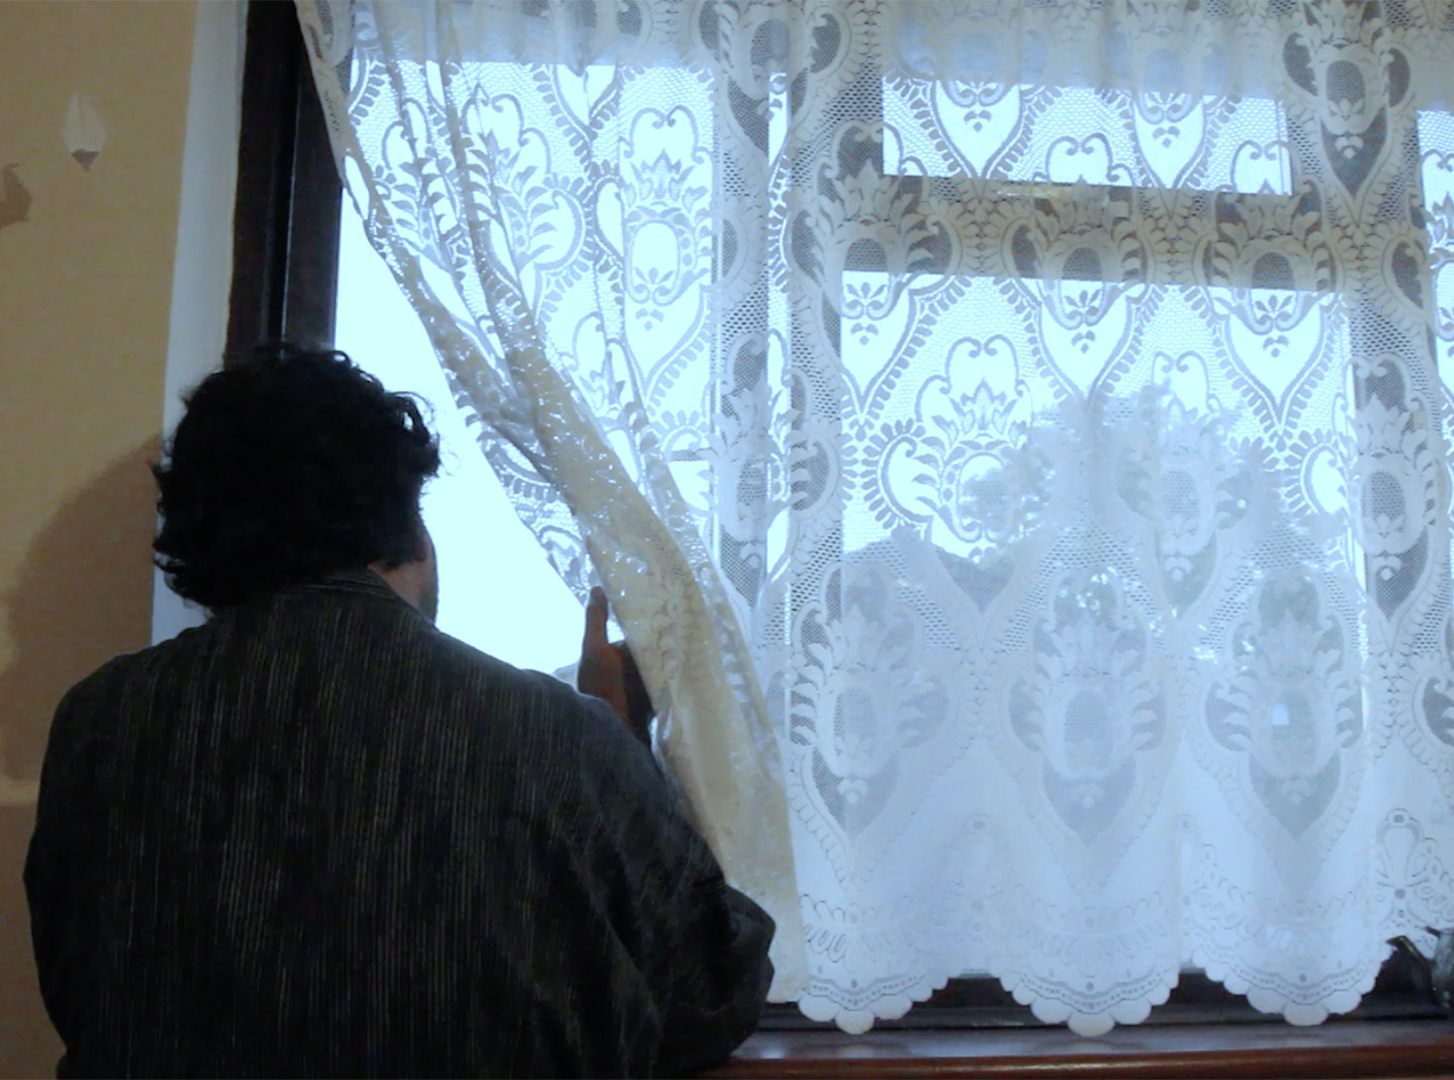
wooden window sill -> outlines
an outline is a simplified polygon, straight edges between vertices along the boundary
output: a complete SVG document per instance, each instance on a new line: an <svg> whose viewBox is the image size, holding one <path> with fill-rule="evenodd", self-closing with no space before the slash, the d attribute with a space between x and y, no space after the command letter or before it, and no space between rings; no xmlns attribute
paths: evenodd
<svg viewBox="0 0 1454 1080"><path fill-rule="evenodd" d="M1318 1027L1296 1028L1280 1023L1119 1027L1101 1038L1081 1038L1063 1028L881 1031L858 1036L822 1031L761 1031L749 1038L726 1066L703 1075L724 1078L916 1077L983 1078L1062 1076L1079 1078L1284 1077L1454 1077L1454 1025L1440 1019L1384 1021L1333 1021Z"/></svg>

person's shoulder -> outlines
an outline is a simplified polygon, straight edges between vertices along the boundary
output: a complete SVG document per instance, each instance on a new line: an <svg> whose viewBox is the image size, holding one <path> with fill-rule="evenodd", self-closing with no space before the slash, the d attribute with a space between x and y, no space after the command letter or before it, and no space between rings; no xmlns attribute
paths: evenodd
<svg viewBox="0 0 1454 1080"><path fill-rule="evenodd" d="M71 686L59 704L62 709L82 703L114 696L125 686L148 671L167 662L171 654L190 646L195 638L203 633L200 627L184 631L176 637L141 649L116 655Z"/></svg>
<svg viewBox="0 0 1454 1080"><path fill-rule="evenodd" d="M468 678L495 682L521 692L553 695L563 692L570 694L575 693L566 683L540 672L521 669L435 627L426 625L420 630L421 641L433 660L442 667L451 669Z"/></svg>
<svg viewBox="0 0 1454 1080"><path fill-rule="evenodd" d="M148 697L148 686L155 683L158 673L173 663L175 654L190 649L202 630L193 628L172 639L138 650L114 656L71 685L56 704L52 726L52 738L71 738L83 733L107 729L120 709Z"/></svg>
<svg viewBox="0 0 1454 1080"><path fill-rule="evenodd" d="M565 725L573 730L588 732L617 718L606 702L583 694L556 677L537 671L518 668L442 631L430 630L428 647L432 658L453 682L481 691L493 701L506 700L513 708L529 712L537 722Z"/></svg>
<svg viewBox="0 0 1454 1080"><path fill-rule="evenodd" d="M638 774L645 780L654 768L650 750L638 741L606 701L582 693L557 677L537 671L518 668L438 631L433 648L441 663L453 667L461 685L471 684L486 691L473 699L504 706L516 713L534 743L547 747L556 759L573 758L582 777Z"/></svg>

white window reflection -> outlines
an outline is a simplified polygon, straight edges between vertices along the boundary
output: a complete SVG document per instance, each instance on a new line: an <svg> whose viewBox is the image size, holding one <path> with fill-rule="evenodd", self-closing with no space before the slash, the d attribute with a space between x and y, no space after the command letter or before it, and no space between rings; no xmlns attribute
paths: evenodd
<svg viewBox="0 0 1454 1080"><path fill-rule="evenodd" d="M441 439L441 472L423 494L423 516L435 542L441 582L438 624L442 630L498 658L522 668L553 671L576 661L582 630L582 607L551 567L543 550L518 518L453 401L435 353L418 318L398 288L389 270L369 245L352 202L345 197L340 246L336 344L392 391L412 391L427 402L434 415L425 417Z"/></svg>

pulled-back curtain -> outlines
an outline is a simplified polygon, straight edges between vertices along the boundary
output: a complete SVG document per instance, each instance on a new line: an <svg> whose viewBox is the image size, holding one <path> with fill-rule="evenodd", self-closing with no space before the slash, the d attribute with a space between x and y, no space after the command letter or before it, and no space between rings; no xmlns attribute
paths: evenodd
<svg viewBox="0 0 1454 1080"><path fill-rule="evenodd" d="M1447 363L1454 338L1454 11L1447 2L761 2L634 0L429 3L297 0L337 158L370 237L420 316L486 457L569 585L604 581L664 719L658 745L731 879L778 918L776 996L852 1031L899 1014L959 973L990 972L1040 1016L1090 1034L1147 1017L1189 964L1297 1024L1352 1008L1371 986L1391 936L1454 924L1454 630L1451 609Z"/></svg>

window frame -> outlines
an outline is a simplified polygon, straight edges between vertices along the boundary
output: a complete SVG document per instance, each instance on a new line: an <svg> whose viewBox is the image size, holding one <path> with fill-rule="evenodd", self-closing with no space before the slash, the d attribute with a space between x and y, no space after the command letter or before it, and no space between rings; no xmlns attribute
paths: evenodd
<svg viewBox="0 0 1454 1080"><path fill-rule="evenodd" d="M248 3L226 357L234 360L261 344L285 341L313 348L333 348L343 187L334 160L322 108L314 88L307 50L292 1L252 0ZM956 978L897 1020L878 1020L875 1031L899 1033L927 1030L1018 1029L1061 1026L1043 1024L988 974ZM1285 1023L1281 1017L1261 1013L1202 973L1185 971L1167 1003L1155 1010L1143 1026ZM1420 993L1420 977L1411 960L1395 949L1357 1010L1333 1023L1441 1018L1443 1014ZM871 1058L870 1072L847 1070L827 1057L791 1070L792 1075L924 1075L930 1059L904 1059L915 1071L886 1068L886 1058ZM808 1020L792 1003L765 1007L760 1032L838 1032L833 1024ZM1433 1043L1395 1058L1404 1075L1454 1069L1454 1045L1433 1051ZM789 1075L780 1068L794 1058L775 1057L768 1074L745 1062L740 1073L731 1065L719 1075ZM932 1075L987 1075L983 1072L939 1068ZM1367 1071L1338 1075L1378 1075L1389 1066L1370 1062ZM1064 1072L1096 1075L1067 1059ZM1037 1057L1035 1071L1062 1071ZM1138 1061L1154 1062L1161 1054L1148 1048ZM1107 1075L1127 1076L1126 1063L1118 1063Z"/></svg>
<svg viewBox="0 0 1454 1080"><path fill-rule="evenodd" d="M325 118L314 87L306 47L292 1L248 3L233 233L233 270L225 355L231 359L246 354L258 345L286 340L311 347L333 347L342 187L329 142Z"/></svg>

